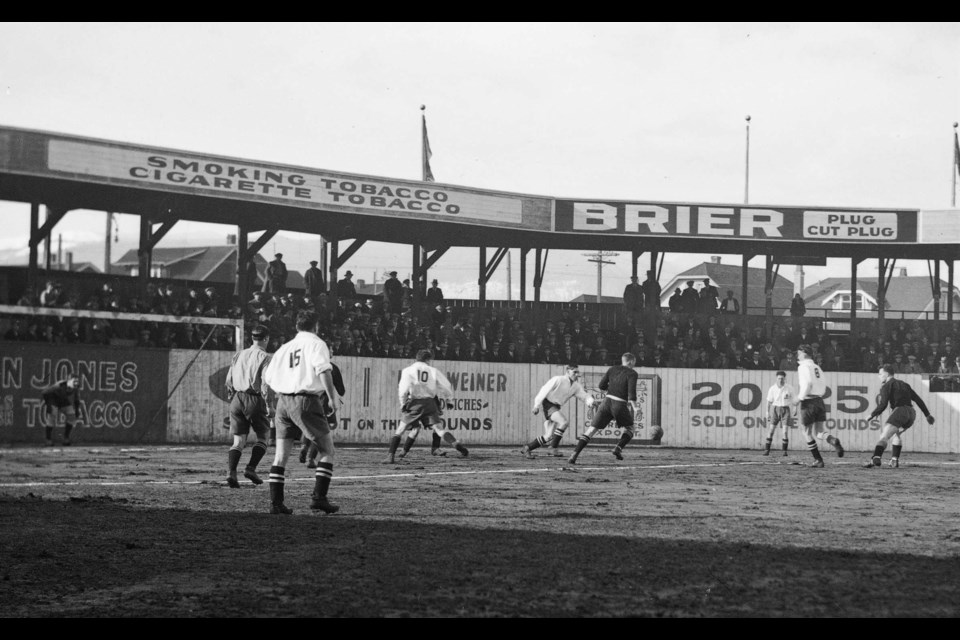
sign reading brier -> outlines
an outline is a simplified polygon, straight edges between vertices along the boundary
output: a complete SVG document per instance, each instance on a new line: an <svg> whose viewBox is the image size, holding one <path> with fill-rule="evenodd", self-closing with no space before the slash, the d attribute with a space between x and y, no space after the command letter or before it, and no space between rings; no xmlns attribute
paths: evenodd
<svg viewBox="0 0 960 640"><path fill-rule="evenodd" d="M663 204L659 203L625 203L556 201L556 231L563 232L650 236L679 236L738 239L797 240L836 241L840 242L875 241L916 242L918 211L848 211L800 208Z"/></svg>

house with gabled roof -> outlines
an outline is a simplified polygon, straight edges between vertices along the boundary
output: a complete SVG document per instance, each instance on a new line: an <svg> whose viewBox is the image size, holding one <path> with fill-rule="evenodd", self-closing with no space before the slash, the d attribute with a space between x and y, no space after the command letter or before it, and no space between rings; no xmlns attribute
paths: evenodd
<svg viewBox="0 0 960 640"><path fill-rule="evenodd" d="M237 245L232 244L216 246L180 247L158 247L152 250L150 277L163 279L168 278L217 283L234 283L236 278ZM137 277L139 270L139 261L137 250L129 250L118 260L110 265L113 273ZM290 268L287 283L288 289L304 289L304 283L302 274ZM268 261L257 253L254 258L258 278L257 287L261 285Z"/></svg>
<svg viewBox="0 0 960 640"><path fill-rule="evenodd" d="M850 278L826 278L804 289L803 295L807 311L816 310L827 315L849 316L852 303L856 305L857 317L878 318L878 291L879 277L867 278L857 276L857 292L852 295ZM933 319L934 299L931 287L931 279L927 276L908 276L905 269L900 269L890 278L885 300L885 316L907 319ZM940 304L941 313L944 314L952 294L954 311L960 310L960 291L956 287L950 293L948 283L941 280L940 285L942 293Z"/></svg>
<svg viewBox="0 0 960 640"><path fill-rule="evenodd" d="M721 302L727 296L727 292L732 291L735 298L743 305L743 272L742 265L723 264L719 257L713 256L709 262L704 262L678 274L666 282L661 282L661 307L669 307L668 300L677 288L684 290L688 281L693 281L695 290L699 291L703 287L703 278L709 278L711 283L718 288ZM747 292L748 314L764 314L766 309L765 294L766 273L764 268L747 267ZM778 274L773 288L772 305L777 315L788 314L791 301L794 294L793 282Z"/></svg>

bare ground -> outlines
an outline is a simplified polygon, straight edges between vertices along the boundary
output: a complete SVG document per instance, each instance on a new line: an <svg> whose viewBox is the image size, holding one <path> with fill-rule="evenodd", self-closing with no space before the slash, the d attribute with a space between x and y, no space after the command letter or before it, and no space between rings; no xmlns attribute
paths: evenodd
<svg viewBox="0 0 960 640"><path fill-rule="evenodd" d="M599 443L587 448L574 468L563 458L520 459L516 448L472 448L469 458L431 456L423 445L395 465L381 465L384 449L339 447L330 497L343 508L332 516L309 511L312 473L293 458L287 469L286 501L294 516L269 515L269 490L242 479L240 490L225 486L226 446L83 446L0 448L0 615L7 617L769 617L957 617L960 609L960 456L904 453L902 468L862 469L863 456L826 454L826 469L810 469L806 452L761 457L759 452L629 447L620 463ZM266 479L273 448L258 469Z"/></svg>

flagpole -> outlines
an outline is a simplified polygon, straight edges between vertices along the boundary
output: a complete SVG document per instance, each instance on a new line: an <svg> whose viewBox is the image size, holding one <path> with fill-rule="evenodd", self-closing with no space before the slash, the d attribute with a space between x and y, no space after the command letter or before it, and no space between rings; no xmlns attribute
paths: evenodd
<svg viewBox="0 0 960 640"><path fill-rule="evenodd" d="M421 157L422 177L422 181L433 181L434 179L430 168L429 161L431 154L429 147L425 117L425 105L420 105L420 109L422 113Z"/></svg>
<svg viewBox="0 0 960 640"><path fill-rule="evenodd" d="M951 207L956 207L957 176L960 171L960 141L958 141L958 135L957 130L958 126L958 122L953 122L954 134L954 158L952 172Z"/></svg>
<svg viewBox="0 0 960 640"><path fill-rule="evenodd" d="M750 126L751 116L747 115L745 118L746 122L746 150L745 173L745 189L744 204L749 204L749 167L750 145Z"/></svg>

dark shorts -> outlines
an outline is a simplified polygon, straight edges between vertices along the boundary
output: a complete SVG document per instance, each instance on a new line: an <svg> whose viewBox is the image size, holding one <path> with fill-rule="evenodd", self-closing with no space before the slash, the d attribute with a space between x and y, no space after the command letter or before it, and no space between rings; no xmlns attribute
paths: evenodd
<svg viewBox="0 0 960 640"><path fill-rule="evenodd" d="M826 422L826 411L822 398L811 398L800 401L800 408L801 424L804 426L809 426L819 422Z"/></svg>
<svg viewBox="0 0 960 640"><path fill-rule="evenodd" d="M604 398L595 414L590 426L595 429L601 429L606 427L612 421L616 421L617 427L628 427L632 428L634 425L634 416L630 410L630 406L626 401L614 400L608 398Z"/></svg>
<svg viewBox="0 0 960 640"><path fill-rule="evenodd" d="M401 424L408 429L413 429L418 428L421 424L425 427L430 428L442 422L440 415L440 410L434 398L410 399L401 407Z"/></svg>
<svg viewBox="0 0 960 640"><path fill-rule="evenodd" d="M235 435L247 435L252 429L261 440L266 439L269 429L269 420L267 416L267 407L262 395L243 392L237 392L231 401L229 413L230 421L230 434Z"/></svg>
<svg viewBox="0 0 960 640"><path fill-rule="evenodd" d="M911 406L902 406L894 409L890 416L886 421L886 423L894 426L901 430L908 430L913 424L916 417L916 410Z"/></svg>
<svg viewBox="0 0 960 640"><path fill-rule="evenodd" d="M559 405L548 400L544 399L541 404L543 412L545 418L549 419L552 415L560 410L560 405Z"/></svg>
<svg viewBox="0 0 960 640"><path fill-rule="evenodd" d="M313 440L330 434L329 424L324 410L325 404L322 397L315 395L292 395L278 394L275 420L276 436L277 440L286 439L296 440L307 434Z"/></svg>
<svg viewBox="0 0 960 640"><path fill-rule="evenodd" d="M771 426L777 426L782 423L785 424L788 422L791 410L789 406L774 406L772 409L772 419Z"/></svg>

